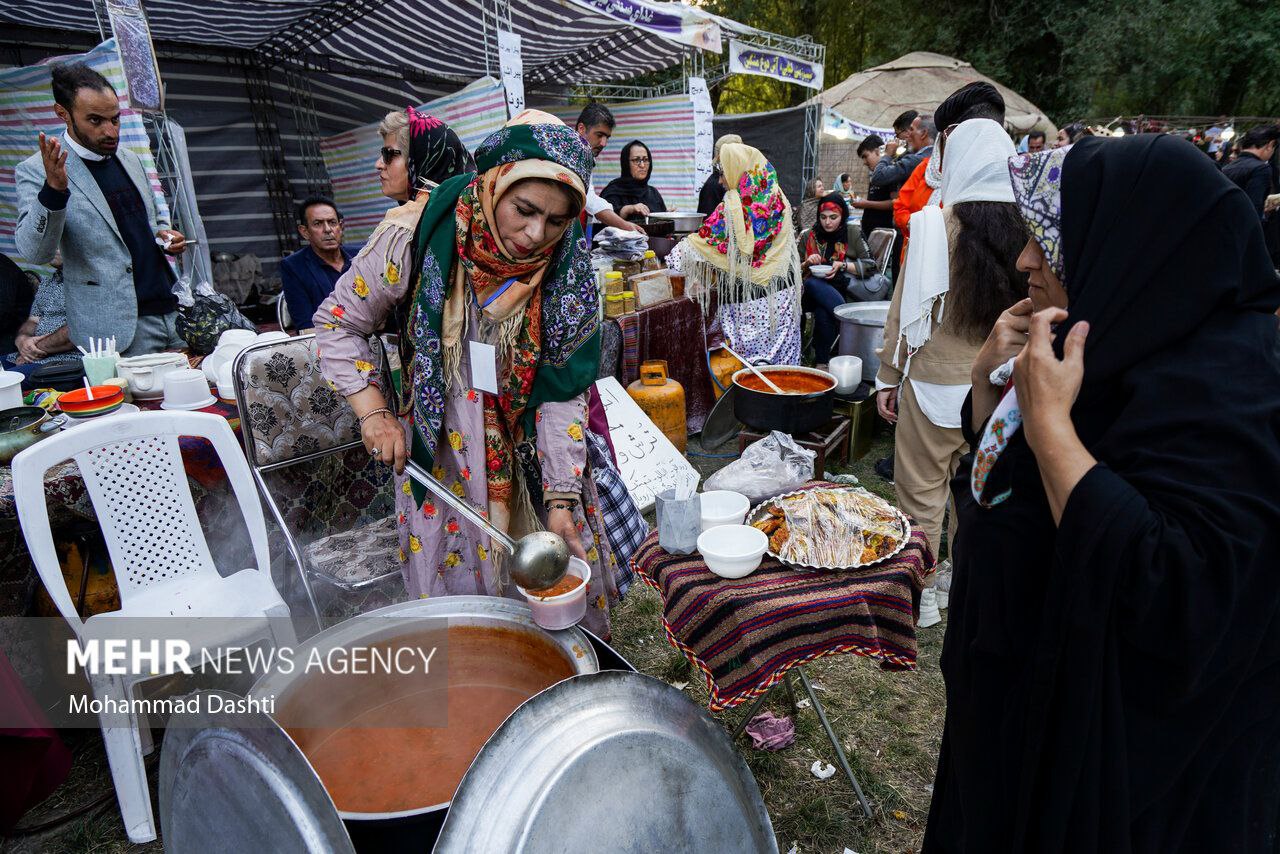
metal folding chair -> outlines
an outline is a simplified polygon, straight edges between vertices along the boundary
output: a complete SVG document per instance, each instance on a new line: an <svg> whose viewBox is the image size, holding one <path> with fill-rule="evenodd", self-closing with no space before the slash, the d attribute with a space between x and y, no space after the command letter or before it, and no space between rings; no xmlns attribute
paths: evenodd
<svg viewBox="0 0 1280 854"><path fill-rule="evenodd" d="M881 275L885 274L891 262L893 248L896 236L896 230L891 228L879 228L873 229L868 238L868 247L876 263L877 270Z"/></svg>
<svg viewBox="0 0 1280 854"><path fill-rule="evenodd" d="M394 516L393 480L390 469L369 457L360 438L358 420L344 398L334 390L320 372L314 335L309 334L251 346L239 354L232 368L245 448L253 478L273 519L283 532L287 552L296 565L305 595L320 627L327 623L324 605L317 602L314 581L342 599L364 599L353 604L356 612L387 604L405 595L400 577L399 536ZM348 601L334 619L350 616L352 603ZM385 374L388 361L384 352L380 368Z"/></svg>

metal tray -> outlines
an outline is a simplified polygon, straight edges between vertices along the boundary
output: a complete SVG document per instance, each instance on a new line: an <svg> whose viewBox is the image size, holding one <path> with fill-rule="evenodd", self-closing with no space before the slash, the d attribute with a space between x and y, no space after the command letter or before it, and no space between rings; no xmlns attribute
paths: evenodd
<svg viewBox="0 0 1280 854"><path fill-rule="evenodd" d="M261 851L325 854L355 854L352 842L327 791L295 743L265 714L208 713L206 700L210 694L237 700L236 695L218 691L200 692L202 710L184 722L184 728L170 728L164 738L160 766L160 817L165 850L174 854Z"/></svg>
<svg viewBox="0 0 1280 854"><path fill-rule="evenodd" d="M870 563L857 563L841 566L830 566L813 564L785 559L771 549L765 552L783 564L799 570L837 572L859 570L893 558L904 548L910 537L910 522L900 509L885 503L897 515L902 531L897 548L883 557ZM768 505L779 502L783 499L816 491L811 489L794 491L780 494L763 501L749 513L745 524L749 525L763 518ZM822 491L839 492L857 492L859 487L819 487ZM874 497L869 491L863 490Z"/></svg>
<svg viewBox="0 0 1280 854"><path fill-rule="evenodd" d="M683 694L660 680L634 673L611 671L569 678L526 701L492 736L462 780L434 850L435 854L590 852L597 854L617 852L690 851L778 852L776 839L757 784L725 731Z"/></svg>

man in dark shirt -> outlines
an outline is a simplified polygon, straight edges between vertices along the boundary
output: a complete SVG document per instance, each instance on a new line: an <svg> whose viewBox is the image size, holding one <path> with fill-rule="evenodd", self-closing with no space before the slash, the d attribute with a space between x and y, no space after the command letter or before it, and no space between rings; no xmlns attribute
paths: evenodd
<svg viewBox="0 0 1280 854"><path fill-rule="evenodd" d="M906 110L893 121L895 137L886 143L884 155L877 164L871 176L871 183L888 188L889 192L895 196L916 169L932 152L932 132L927 129L928 116L922 116L915 110ZM892 254L892 276L896 280L900 268L905 236L899 227ZM898 152L905 143L908 152L899 156Z"/></svg>
<svg viewBox="0 0 1280 854"><path fill-rule="evenodd" d="M294 326L300 331L311 329L313 325L312 317L322 301L332 294L338 279L350 267L351 255L342 245L343 220L332 199L316 196L304 200L298 207L299 232L308 244L285 258L281 264L282 294Z"/></svg>
<svg viewBox="0 0 1280 854"><path fill-rule="evenodd" d="M32 263L48 263L60 248L63 256L69 333L72 343L87 346L90 338L115 337L118 349L127 356L183 347L184 343L176 331L176 299L171 291L176 276L166 255L179 255L185 250L185 238L160 219L154 195L139 157L119 145L120 108L117 94L107 80L81 62L53 67L52 86L56 113L67 125L61 138L39 135L40 150L15 169L19 192L19 219L14 238L24 259Z"/></svg>
<svg viewBox="0 0 1280 854"><path fill-rule="evenodd" d="M1248 195L1256 210L1260 219L1265 218L1264 204L1271 187L1271 165L1269 161L1275 153L1280 136L1280 125L1254 127L1246 132L1240 142L1241 151L1237 159L1223 167L1223 173Z"/></svg>
<svg viewBox="0 0 1280 854"><path fill-rule="evenodd" d="M859 145L856 152L866 167L870 176L867 199L854 199L849 204L864 211L861 222L863 235L868 237L873 229L894 227L892 213L894 189L890 181L885 180L885 173L877 174L877 168L883 157L880 150L884 143L880 136L872 134L866 137Z"/></svg>

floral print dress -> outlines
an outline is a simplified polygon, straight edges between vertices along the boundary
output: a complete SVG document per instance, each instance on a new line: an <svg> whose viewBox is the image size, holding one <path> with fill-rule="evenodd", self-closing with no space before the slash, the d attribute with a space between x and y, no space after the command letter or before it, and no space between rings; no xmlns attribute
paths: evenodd
<svg viewBox="0 0 1280 854"><path fill-rule="evenodd" d="M322 372L343 396L381 383L368 338L379 330L407 294L408 276L401 274L410 266L416 214L396 216L405 206L390 213L316 312L315 325ZM503 578L489 537L429 493L420 508L414 501L407 476L396 476L396 516L400 540L399 558L407 591L413 596L476 595L508 596L524 601L515 586ZM545 495L577 498L574 517L591 570L587 593L588 609L582 625L603 638L610 635L609 606L618 599L617 579L620 570L601 523L595 485L588 472L585 434L587 407L585 394L569 401L543 404L536 413L537 447ZM485 466L514 464L486 454L483 395L470 386L470 347L463 347L459 375L462 381L447 387L444 416L435 456L434 476L486 516L489 508ZM472 305L467 325L472 340L494 343L497 329L487 328ZM510 368L509 358L500 357L498 375L501 386ZM409 442L412 434L407 419L401 419Z"/></svg>

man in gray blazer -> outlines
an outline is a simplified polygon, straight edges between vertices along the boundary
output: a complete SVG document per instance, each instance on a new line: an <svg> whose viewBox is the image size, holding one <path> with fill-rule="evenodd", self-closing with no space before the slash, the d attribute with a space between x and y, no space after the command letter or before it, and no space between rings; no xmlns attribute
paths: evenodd
<svg viewBox="0 0 1280 854"><path fill-rule="evenodd" d="M120 110L117 94L105 78L82 63L55 66L51 75L56 114L67 123L62 138L39 137L40 150L15 168L20 210L15 237L19 254L32 263L48 263L62 249L68 328L72 343L87 347L90 338L115 337L118 350L125 355L137 355L185 346L175 327L177 302L171 290L176 277L166 254L179 255L185 250L185 237L159 218L155 198L139 157L119 145Z"/></svg>

